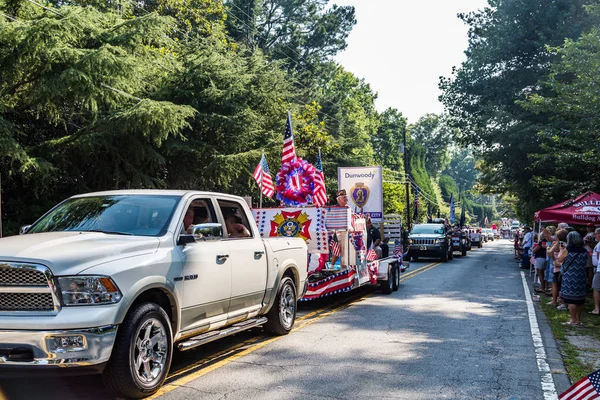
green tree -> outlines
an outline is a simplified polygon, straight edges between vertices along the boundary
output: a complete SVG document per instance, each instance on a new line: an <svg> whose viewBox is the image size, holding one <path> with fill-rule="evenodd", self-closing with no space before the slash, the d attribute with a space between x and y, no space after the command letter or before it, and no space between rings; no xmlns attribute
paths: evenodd
<svg viewBox="0 0 600 400"><path fill-rule="evenodd" d="M428 173L432 178L437 178L446 167L450 159L449 146L453 142L453 137L456 133L456 129L452 128L439 116L435 114L427 114L419 119L418 122L410 126L409 129L412 140L425 148L425 154L424 163Z"/></svg>
<svg viewBox="0 0 600 400"><path fill-rule="evenodd" d="M376 163L391 170L403 173L404 169L403 164L403 155L400 151L403 143L403 138L406 131L407 121L397 109L389 108L379 115L379 126L375 135L371 137L372 146L374 151Z"/></svg>
<svg viewBox="0 0 600 400"><path fill-rule="evenodd" d="M542 142L536 133L549 122L549 115L537 114L522 107L518 101L533 93L544 95L549 94L548 88L538 85L539 81L548 78L550 64L556 59L556 55L546 51L546 45L558 46L567 38L576 39L590 21L583 12L583 5L592 1L557 0L550 3L542 0L489 0L490 7L481 11L459 16L469 27L469 44L466 61L454 71L451 78L442 78L440 84L443 93L441 98L456 127L460 128L459 142L463 145L471 145L481 161L481 182L485 190L499 192L510 192L519 196L524 208L527 202L535 202L539 194L531 184L535 177L544 175L544 171L531 164L529 155L540 152Z"/></svg>
<svg viewBox="0 0 600 400"><path fill-rule="evenodd" d="M303 69L315 64L324 62L346 47L346 39L355 23L354 7L333 5L328 7L329 0L229 0L225 2L228 9L227 27L232 37L239 42L244 43L249 47L262 49L269 58L283 60L291 70Z"/></svg>

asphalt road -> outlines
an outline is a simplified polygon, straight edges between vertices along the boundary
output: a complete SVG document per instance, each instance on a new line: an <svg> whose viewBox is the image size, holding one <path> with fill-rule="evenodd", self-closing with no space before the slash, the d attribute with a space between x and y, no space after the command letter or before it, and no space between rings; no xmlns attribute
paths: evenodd
<svg viewBox="0 0 600 400"><path fill-rule="evenodd" d="M398 292L385 296L372 287L316 302L302 303L296 327L288 336L272 338L265 336L258 328L176 356L166 385L154 398L165 400L192 399L350 399L552 399L569 386L556 346L545 321L524 289L524 279L512 256L512 242L501 240L486 243L482 249L474 249L465 257L458 256L446 263L426 259L411 263ZM110 399L96 376L59 379L0 379L0 399Z"/></svg>

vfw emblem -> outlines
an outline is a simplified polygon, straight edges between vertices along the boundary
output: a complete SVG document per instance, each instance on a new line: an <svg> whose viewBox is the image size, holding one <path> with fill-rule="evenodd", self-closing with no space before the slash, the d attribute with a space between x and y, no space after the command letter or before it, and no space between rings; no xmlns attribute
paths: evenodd
<svg viewBox="0 0 600 400"><path fill-rule="evenodd" d="M351 194L353 202L360 208L364 208L364 207L368 201L370 190L364 183L358 182L351 188Z"/></svg>
<svg viewBox="0 0 600 400"><path fill-rule="evenodd" d="M306 213L301 211L291 212L282 211L274 216L271 222L271 230L269 236L299 237L307 241L311 238L309 228L312 222Z"/></svg>

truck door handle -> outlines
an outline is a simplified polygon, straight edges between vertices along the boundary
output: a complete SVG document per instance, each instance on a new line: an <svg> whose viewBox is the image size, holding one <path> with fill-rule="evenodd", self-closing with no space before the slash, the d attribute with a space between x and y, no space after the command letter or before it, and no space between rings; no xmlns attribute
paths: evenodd
<svg viewBox="0 0 600 400"><path fill-rule="evenodd" d="M216 257L218 262L222 262L226 261L229 257L229 255L227 254L217 254L217 256Z"/></svg>
<svg viewBox="0 0 600 400"><path fill-rule="evenodd" d="M259 258L263 256L261 255L264 255L265 252L263 251L255 251L254 254L255 258Z"/></svg>

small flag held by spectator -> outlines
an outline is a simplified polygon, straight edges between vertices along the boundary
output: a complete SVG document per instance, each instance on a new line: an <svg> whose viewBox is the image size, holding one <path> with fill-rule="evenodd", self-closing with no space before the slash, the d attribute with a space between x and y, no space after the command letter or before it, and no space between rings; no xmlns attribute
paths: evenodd
<svg viewBox="0 0 600 400"><path fill-rule="evenodd" d="M399 260L402 259L403 255L402 245L400 244L398 244L394 247L393 256Z"/></svg>
<svg viewBox="0 0 600 400"><path fill-rule="evenodd" d="M600 393L599 395L600 385L600 370L599 370L587 376L577 382L566 391L559 395L559 400L572 400L579 399L577 400L590 399L600 399Z"/></svg>
<svg viewBox="0 0 600 400"><path fill-rule="evenodd" d="M261 159L255 169L253 176L261 190L264 195L270 198L274 195L275 191L273 182L264 152L263 153Z"/></svg>

